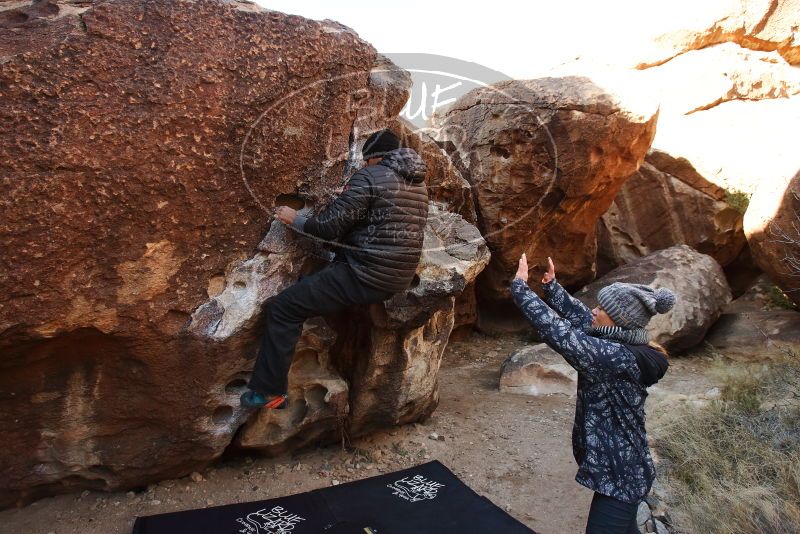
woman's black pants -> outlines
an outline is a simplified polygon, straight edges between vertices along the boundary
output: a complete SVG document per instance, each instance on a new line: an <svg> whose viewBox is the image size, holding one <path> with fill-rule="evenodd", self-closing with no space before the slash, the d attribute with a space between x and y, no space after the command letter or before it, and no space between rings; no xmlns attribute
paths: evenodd
<svg viewBox="0 0 800 534"><path fill-rule="evenodd" d="M639 534L637 518L638 503L632 504L594 492L586 527L586 534Z"/></svg>
<svg viewBox="0 0 800 534"><path fill-rule="evenodd" d="M318 272L303 277L296 283L267 301L266 322L258 356L248 386L252 390L268 395L278 395L287 393L288 373L297 343L301 334L304 321L308 318L332 314L354 305L380 302L389 298L393 293L367 286L359 280L350 265L344 262L334 261Z"/></svg>

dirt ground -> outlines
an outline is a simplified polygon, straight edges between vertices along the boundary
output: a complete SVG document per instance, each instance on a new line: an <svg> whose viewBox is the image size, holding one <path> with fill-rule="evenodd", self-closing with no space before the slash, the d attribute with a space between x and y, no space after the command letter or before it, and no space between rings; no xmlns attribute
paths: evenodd
<svg viewBox="0 0 800 534"><path fill-rule="evenodd" d="M582 533L592 493L574 482L575 466L571 451L570 438L575 398L561 395L539 398L498 392L499 367L511 351L527 343L526 336L508 335L491 337L476 333L466 340L448 343L440 373L440 406L428 422L390 429L354 441L346 450L339 445L302 451L290 456L274 458L240 457L223 459L214 466L192 476L151 485L145 491L108 493L86 492L43 499L24 508L0 511L0 534L101 534L130 533L136 516L264 499L307 491L405 468L434 459L439 460L479 493L484 495L522 522L541 533ZM651 419L653 410L667 410L671 403L705 392L713 385L706 378L707 357L674 358L669 372L647 400Z"/></svg>

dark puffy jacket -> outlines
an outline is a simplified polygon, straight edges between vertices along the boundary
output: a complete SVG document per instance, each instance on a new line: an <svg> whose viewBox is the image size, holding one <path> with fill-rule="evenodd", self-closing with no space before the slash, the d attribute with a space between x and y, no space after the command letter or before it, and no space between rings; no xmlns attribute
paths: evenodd
<svg viewBox="0 0 800 534"><path fill-rule="evenodd" d="M425 164L417 152L409 148L399 148L385 155L377 165L368 166L355 173L347 182L342 193L321 213L314 217L296 216L293 222L294 227L308 234L327 240L340 239L338 255L343 256L364 284L390 292L401 292L410 286L419 262L423 241L423 234L428 212L428 196L424 178L426 170Z"/></svg>

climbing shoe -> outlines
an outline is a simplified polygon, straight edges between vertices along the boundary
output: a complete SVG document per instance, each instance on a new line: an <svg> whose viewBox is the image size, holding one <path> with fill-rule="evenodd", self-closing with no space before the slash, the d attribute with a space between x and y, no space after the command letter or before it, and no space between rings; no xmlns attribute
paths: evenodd
<svg viewBox="0 0 800 534"><path fill-rule="evenodd" d="M253 390L248 390L241 395L240 400L241 406L249 408L257 408L282 409L286 407L287 395L280 395L271 399L267 400L266 396Z"/></svg>

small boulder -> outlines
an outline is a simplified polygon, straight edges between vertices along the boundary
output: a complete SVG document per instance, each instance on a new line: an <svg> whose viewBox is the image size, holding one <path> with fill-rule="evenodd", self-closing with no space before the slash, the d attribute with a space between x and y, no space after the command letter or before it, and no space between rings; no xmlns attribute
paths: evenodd
<svg viewBox="0 0 800 534"><path fill-rule="evenodd" d="M731 292L721 267L712 257L698 252L686 245L678 245L646 256L618 268L579 291L575 296L592 308L597 305L597 294L601 288L616 282L644 284L656 288L665 287L673 291L677 297L676 304L670 312L653 316L647 327L652 339L671 351L680 351L693 347L702 341L707 331L720 315L724 306L731 302Z"/></svg>
<svg viewBox="0 0 800 534"><path fill-rule="evenodd" d="M637 523L641 529L646 523L651 520L652 515L649 507L646 501L640 501L637 511Z"/></svg>
<svg viewBox="0 0 800 534"><path fill-rule="evenodd" d="M501 373L499 391L537 396L541 396L556 393L571 395L575 394L577 382L577 372L556 352L543 343L524 347L511 354L501 367Z"/></svg>

